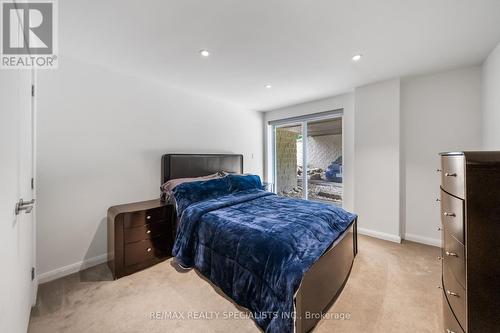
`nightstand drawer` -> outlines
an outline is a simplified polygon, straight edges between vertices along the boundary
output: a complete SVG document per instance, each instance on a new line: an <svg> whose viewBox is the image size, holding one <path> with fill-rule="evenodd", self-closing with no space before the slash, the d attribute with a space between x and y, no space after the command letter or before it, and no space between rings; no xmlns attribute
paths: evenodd
<svg viewBox="0 0 500 333"><path fill-rule="evenodd" d="M158 208L128 213L124 215L124 228L131 228L141 226L151 223L166 220L168 212L168 207L160 207Z"/></svg>
<svg viewBox="0 0 500 333"><path fill-rule="evenodd" d="M169 224L165 221L159 222L152 223L137 227L132 228L124 229L124 239L125 243L130 243L153 238L162 235L167 235L170 231Z"/></svg>
<svg viewBox="0 0 500 333"><path fill-rule="evenodd" d="M129 266L133 265L155 258L161 258L166 257L170 255L169 248L171 252L171 241L169 237L165 236L159 236L154 238L133 243L125 244L124 254L125 266Z"/></svg>

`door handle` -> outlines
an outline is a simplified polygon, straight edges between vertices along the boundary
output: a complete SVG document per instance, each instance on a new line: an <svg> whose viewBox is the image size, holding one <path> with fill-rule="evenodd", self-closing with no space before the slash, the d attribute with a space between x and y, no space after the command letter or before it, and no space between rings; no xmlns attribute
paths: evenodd
<svg viewBox="0 0 500 333"><path fill-rule="evenodd" d="M27 213L31 213L35 203L35 199L33 199L27 202L23 201L23 199L20 199L18 203L16 203L15 212L16 216L17 214L18 216L21 211L25 211Z"/></svg>

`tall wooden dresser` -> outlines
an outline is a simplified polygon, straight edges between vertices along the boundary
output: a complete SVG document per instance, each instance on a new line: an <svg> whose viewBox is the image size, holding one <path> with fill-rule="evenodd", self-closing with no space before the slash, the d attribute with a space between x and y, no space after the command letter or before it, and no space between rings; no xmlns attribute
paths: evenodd
<svg viewBox="0 0 500 333"><path fill-rule="evenodd" d="M441 154L441 196L442 250L442 277L444 324L444 333L489 333L500 332L500 152L453 152Z"/></svg>

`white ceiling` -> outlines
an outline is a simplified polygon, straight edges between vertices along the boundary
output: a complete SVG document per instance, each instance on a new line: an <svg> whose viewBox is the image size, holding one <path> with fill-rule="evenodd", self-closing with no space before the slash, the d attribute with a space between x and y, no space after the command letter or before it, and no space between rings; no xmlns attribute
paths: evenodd
<svg viewBox="0 0 500 333"><path fill-rule="evenodd" d="M229 0L167 0L130 1L110 0L97 2L78 0L60 1L60 48L63 55L76 56L89 62L150 77L181 88L218 99L226 100L250 109L265 110L347 92L357 86L385 79L480 63L500 40L500 0ZM365 57L358 63L352 63L351 56L361 52ZM201 49L209 49L211 57L203 58L197 53ZM272 83L273 89L265 89L266 83Z"/></svg>

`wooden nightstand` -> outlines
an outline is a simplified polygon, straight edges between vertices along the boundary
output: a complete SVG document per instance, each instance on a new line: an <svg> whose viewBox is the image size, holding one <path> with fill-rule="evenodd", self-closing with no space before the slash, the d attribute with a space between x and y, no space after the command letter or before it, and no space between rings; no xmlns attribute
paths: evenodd
<svg viewBox="0 0 500 333"><path fill-rule="evenodd" d="M174 223L175 219L173 206L157 200L153 200L109 207L107 216L108 222L108 264L115 279L125 276L158 263L172 256L172 249L175 236Z"/></svg>

